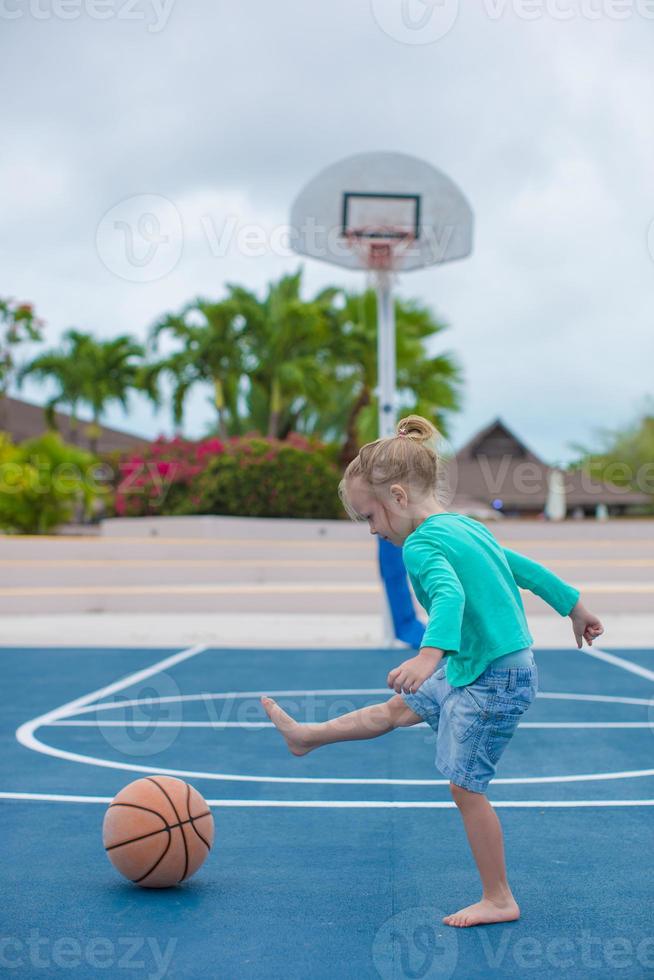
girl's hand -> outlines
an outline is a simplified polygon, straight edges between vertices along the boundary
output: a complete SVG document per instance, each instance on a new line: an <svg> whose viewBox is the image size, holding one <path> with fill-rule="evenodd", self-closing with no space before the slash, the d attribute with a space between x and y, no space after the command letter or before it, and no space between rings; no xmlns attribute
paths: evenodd
<svg viewBox="0 0 654 980"><path fill-rule="evenodd" d="M425 648L416 656L406 661L389 672L387 679L387 685L397 693L402 693L403 690L412 694L435 670L443 655L443 651L432 652Z"/></svg>
<svg viewBox="0 0 654 980"><path fill-rule="evenodd" d="M578 648L582 648L582 639L585 639L588 645L592 647L592 640L603 634L604 630L600 620L586 609L579 600L569 614L572 622L573 631Z"/></svg>

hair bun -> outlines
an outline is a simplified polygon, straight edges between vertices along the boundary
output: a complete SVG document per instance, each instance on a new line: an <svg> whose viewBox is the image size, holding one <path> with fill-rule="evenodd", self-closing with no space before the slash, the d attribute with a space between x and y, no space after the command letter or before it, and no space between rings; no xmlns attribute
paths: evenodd
<svg viewBox="0 0 654 980"><path fill-rule="evenodd" d="M426 495L432 496L439 491L439 465L440 453L438 443L441 434L430 421L419 415L410 415L399 420L396 426L395 436L381 437L361 447L357 456L348 464L338 487L338 494L349 516L355 521L366 521L365 517L357 512L348 499L348 488L353 480L361 482L368 494L382 501L387 500L392 483L399 483L408 488L416 499ZM409 438L414 445L409 447Z"/></svg>
<svg viewBox="0 0 654 980"><path fill-rule="evenodd" d="M434 441L438 438L440 434L434 425L422 416L416 415L411 415L400 420L397 426L397 436L409 436L415 441L420 443Z"/></svg>

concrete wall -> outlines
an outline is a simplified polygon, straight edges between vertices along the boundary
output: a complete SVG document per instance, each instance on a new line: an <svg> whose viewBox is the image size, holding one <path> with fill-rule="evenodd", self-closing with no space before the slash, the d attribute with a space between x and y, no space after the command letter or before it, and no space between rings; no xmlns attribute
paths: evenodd
<svg viewBox="0 0 654 980"><path fill-rule="evenodd" d="M249 537L273 540L295 538L303 540L324 539L351 541L356 540L366 540L371 536L367 524L356 524L348 520L325 520L245 517L216 515L190 515L177 517L110 518L100 522L100 534L105 537L118 536L211 538L220 539Z"/></svg>

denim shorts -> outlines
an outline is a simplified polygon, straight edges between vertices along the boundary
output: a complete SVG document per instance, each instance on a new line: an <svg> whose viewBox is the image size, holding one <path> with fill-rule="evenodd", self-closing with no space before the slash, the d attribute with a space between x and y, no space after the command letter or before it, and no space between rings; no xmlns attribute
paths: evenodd
<svg viewBox="0 0 654 980"><path fill-rule="evenodd" d="M497 764L516 729L521 718L535 699L538 687L538 673L531 648L527 648L532 656L524 666L494 667L493 663L471 684L459 687L450 686L446 678L446 665L441 665L414 693L402 692L401 696L409 707L426 721L436 733L436 766L451 782L474 792L484 793L495 772Z"/></svg>

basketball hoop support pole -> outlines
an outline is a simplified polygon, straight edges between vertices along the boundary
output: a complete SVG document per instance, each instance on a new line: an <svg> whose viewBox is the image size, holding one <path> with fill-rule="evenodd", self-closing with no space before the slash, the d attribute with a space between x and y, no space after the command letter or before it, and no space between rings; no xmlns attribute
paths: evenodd
<svg viewBox="0 0 654 980"><path fill-rule="evenodd" d="M302 256L307 256L349 269L368 273L366 290L375 289L377 301L377 352L378 438L394 437L396 422L396 330L393 298L395 275L463 258L472 251L473 214L469 203L457 185L446 175L426 161L402 153L370 152L352 155L325 168L306 185L294 201L291 211L291 248ZM426 628L417 615L400 547L378 537L380 575L384 582L386 598L383 632L385 645L419 647ZM443 244L435 250L434 242Z"/></svg>
<svg viewBox="0 0 654 980"><path fill-rule="evenodd" d="M383 438L395 435L396 413L395 403L396 387L396 356L395 315L391 276L387 271L378 270L375 274L375 286L377 298L377 316L378 322L377 341L379 400L379 437Z"/></svg>
<svg viewBox="0 0 654 980"><path fill-rule="evenodd" d="M395 402L396 380L396 355L395 314L391 275L386 270L376 270L374 279L377 299L377 352L379 397L378 406L378 429L380 438L393 436L395 432L396 416ZM383 621L383 645L389 649L395 646L395 631L391 617L387 598L385 599Z"/></svg>

